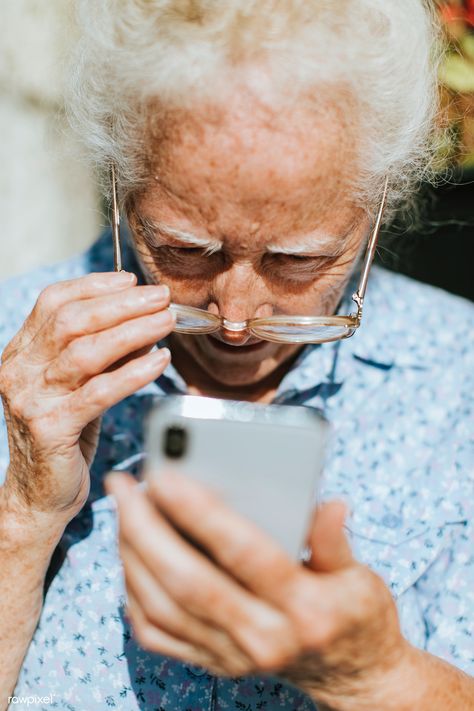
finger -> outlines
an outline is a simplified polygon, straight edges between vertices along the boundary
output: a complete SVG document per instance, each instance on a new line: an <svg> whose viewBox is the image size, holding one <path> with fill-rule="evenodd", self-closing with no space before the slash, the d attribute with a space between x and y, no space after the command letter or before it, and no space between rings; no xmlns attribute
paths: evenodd
<svg viewBox="0 0 474 711"><path fill-rule="evenodd" d="M119 492L127 494L133 492L132 491L139 483L135 477L128 472L124 471L119 472L112 470L104 478L104 490L107 495L115 495L116 487L120 486Z"/></svg>
<svg viewBox="0 0 474 711"><path fill-rule="evenodd" d="M111 372L121 367L125 364L133 360L150 353L152 349L156 347L156 342L148 345L134 351L112 364L110 367L106 368L104 372Z"/></svg>
<svg viewBox="0 0 474 711"><path fill-rule="evenodd" d="M196 648L206 651L210 657L217 658L221 662L232 661L235 674L244 674L251 665L251 660L243 654L228 635L211 625L207 624L189 614L173 600L160 585L132 546L122 541L120 547L121 557L123 562L126 585L127 589L137 601L147 622L175 638Z"/></svg>
<svg viewBox="0 0 474 711"><path fill-rule="evenodd" d="M62 281L48 286L40 293L31 316L41 319L47 318L64 304L73 301L98 297L129 288L136 283L137 277L132 273L124 271L120 272L111 272L91 273L79 278Z"/></svg>
<svg viewBox="0 0 474 711"><path fill-rule="evenodd" d="M317 572L333 572L352 565L354 561L351 549L344 532L344 523L347 513L347 508L343 501L335 501L324 504L317 509L309 536L311 552L311 557L308 563L308 567Z"/></svg>
<svg viewBox="0 0 474 711"><path fill-rule="evenodd" d="M46 385L50 388L57 385L61 389L73 390L79 387L92 377L101 373L121 359L142 348L153 345L168 334L174 328L175 318L171 311L165 310L128 321L105 331L76 339L46 368L44 375Z"/></svg>
<svg viewBox="0 0 474 711"><path fill-rule="evenodd" d="M72 394L69 400L69 414L76 423L77 428L80 433L85 424L104 414L103 412L156 379L161 375L170 362L170 354L168 349L164 348L150 353L127 363L120 368L109 373L104 373L93 378Z"/></svg>
<svg viewBox="0 0 474 711"><path fill-rule="evenodd" d="M198 650L192 645L175 638L148 621L142 610L140 604L130 590L127 595L127 614L130 619L135 637L141 646L145 649L152 652L170 656L191 663L206 667L213 664L217 661L202 650Z"/></svg>
<svg viewBox="0 0 474 711"><path fill-rule="evenodd" d="M128 272L106 272L102 273L92 273L85 276L52 284L42 290L31 313L26 320L19 331L9 344L5 358L11 358L28 345L51 316L64 305L72 301L97 297L128 289L136 283L136 276Z"/></svg>
<svg viewBox="0 0 474 711"><path fill-rule="evenodd" d="M134 547L164 590L183 608L192 615L226 632L241 650L261 668L275 667L275 660L284 660L293 655L296 645L291 627L285 616L264 602L251 595L182 538L158 512L146 493L135 489L121 488L121 476L114 472L109 478L109 491L111 486L118 503L120 536L122 540Z"/></svg>
<svg viewBox="0 0 474 711"><path fill-rule="evenodd" d="M96 298L68 302L58 309L54 315L45 325L43 329L43 339L51 352L59 352L75 339L100 332L141 316L155 313L166 307L169 303L169 289L165 285L155 286L148 285L131 288Z"/></svg>
<svg viewBox="0 0 474 711"><path fill-rule="evenodd" d="M207 488L188 478L169 472L164 472L158 477L148 477L150 494L173 523L206 549L219 564L253 592L278 606L284 607L294 585L300 569L273 540L253 523L236 513L225 504Z"/></svg>
<svg viewBox="0 0 474 711"><path fill-rule="evenodd" d="M155 313L165 308L169 303L169 290L166 285L158 286L138 286L96 298L68 302L57 309L55 313L44 325L36 340L42 342L48 354L58 354L72 341L81 337L97 333L145 315Z"/></svg>

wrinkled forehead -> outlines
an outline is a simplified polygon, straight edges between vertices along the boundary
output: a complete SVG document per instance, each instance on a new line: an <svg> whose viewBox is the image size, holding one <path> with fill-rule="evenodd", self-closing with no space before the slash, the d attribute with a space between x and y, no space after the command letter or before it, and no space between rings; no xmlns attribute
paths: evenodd
<svg viewBox="0 0 474 711"><path fill-rule="evenodd" d="M310 226L340 219L347 223L346 212L351 210L350 187L357 168L357 130L350 104L324 96L319 102L303 102L284 107L273 107L260 101L253 95L243 92L232 97L226 105L206 105L184 110L164 110L159 107L150 110L148 152L149 177L138 203L149 213L158 210L182 216L194 223L213 225L220 231L230 232L233 224L246 225L245 229L256 232L256 225L282 229L306 229Z"/></svg>

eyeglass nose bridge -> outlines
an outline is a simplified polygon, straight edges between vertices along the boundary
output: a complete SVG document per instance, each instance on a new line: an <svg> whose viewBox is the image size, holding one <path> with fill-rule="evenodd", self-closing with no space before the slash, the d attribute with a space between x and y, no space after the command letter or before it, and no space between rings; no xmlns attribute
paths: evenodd
<svg viewBox="0 0 474 711"><path fill-rule="evenodd" d="M230 321L223 317L221 323L223 328L229 331L234 333L238 333L243 331L248 330L248 326L249 322L248 320L240 322L236 322Z"/></svg>

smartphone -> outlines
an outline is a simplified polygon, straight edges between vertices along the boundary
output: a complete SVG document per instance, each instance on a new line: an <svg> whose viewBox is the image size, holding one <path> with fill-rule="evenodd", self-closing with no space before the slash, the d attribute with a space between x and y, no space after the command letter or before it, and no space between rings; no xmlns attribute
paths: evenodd
<svg viewBox="0 0 474 711"><path fill-rule="evenodd" d="M308 528L317 498L318 484L323 467L325 445L329 424L317 410L298 406L266 405L197 396L168 396L159 399L148 417L146 438L147 460L144 477L159 477L162 470L175 471L194 479L210 488L238 513L252 521L270 536L295 560L303 559Z"/></svg>

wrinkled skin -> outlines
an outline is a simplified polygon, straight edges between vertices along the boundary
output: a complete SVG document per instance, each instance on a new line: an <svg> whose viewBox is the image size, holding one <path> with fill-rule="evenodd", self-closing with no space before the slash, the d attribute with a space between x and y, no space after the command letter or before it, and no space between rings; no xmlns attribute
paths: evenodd
<svg viewBox="0 0 474 711"><path fill-rule="evenodd" d="M158 110L155 122L151 121L150 174L147 185L128 202L128 220L143 268L150 282L163 281L171 287L171 297L174 302L197 306L234 321L275 314L329 315L333 313L370 229L368 214L351 199L349 177L355 169L354 137L339 107L323 103L319 111L293 107L290 120L287 111L277 112L244 91L223 107L198 107L192 112ZM257 340L245 333L237 334L222 330L214 336L172 335L173 361L192 391L268 401L301 346L263 342L257 351L244 348ZM150 222L185 231L205 240L220 240L223 249L209 256L201 249L187 247L171 236L144 228ZM305 254L300 257L283 253L297 242L306 244ZM337 167L339 155L344 155L344 173ZM270 244L278 253L269 254Z"/></svg>
<svg viewBox="0 0 474 711"><path fill-rule="evenodd" d="M127 586L128 610L137 639L144 648L200 664L218 674L233 676L277 672L327 705L357 694L360 699L379 677L396 677L411 651L401 634L395 605L382 579L353 559L343 532L344 509L338 502L326 506L316 517L310 538L315 552L307 568L292 562L270 539L224 506L212 493L192 482L162 472L147 493L140 491L126 473L109 476L106 489L116 496L119 509L120 548ZM335 107L317 113L295 112L290 122L248 96L240 97L220 112L172 113L173 126L160 126L153 160L153 176L146 188L128 204L128 218L143 270L150 282L167 281L174 302L201 307L234 321L276 313L333 314L369 230L368 215L349 199L346 178L334 169L341 149L351 163L351 138ZM172 335L173 362L185 378L191 392L269 401L299 347L268 343L256 352L244 349L253 338L222 331L216 336L228 349L215 348L211 337ZM209 241L218 239L222 248L211 255L183 244L165 230L170 227ZM297 242L306 244L305 257L288 257L283 251ZM181 530L210 554L207 558L176 532ZM166 229L149 230L159 222ZM280 251L269 255L270 245Z"/></svg>
<svg viewBox="0 0 474 711"><path fill-rule="evenodd" d="M28 516L35 515L46 524L48 519L56 525L62 521L66 524L84 506L90 487L89 469L95 455L100 427L100 417L104 411L158 376L170 361L167 353L148 353L156 340L170 332L174 322L166 308L170 297L156 286L137 287L134 274L95 274L50 286L41 293L33 310L18 333L3 351L0 372L0 391L2 396L9 440L10 460L5 486L1 490L3 504Z"/></svg>
<svg viewBox="0 0 474 711"><path fill-rule="evenodd" d="M401 635L395 604L381 578L354 560L342 528L345 512L343 504L333 502L321 508L314 520L309 540L314 554L306 567L293 562L275 543L252 524L237 515L202 486L173 472L150 480L148 494L140 490L130 475L114 473L107 479L107 490L115 495L119 506L120 550L124 564L129 616L137 639L144 648L199 664L218 674L231 677L275 672L311 695L316 700L338 708L342 699L373 698L374 684L383 683L385 693L409 665L413 652ZM194 548L176 532L181 530L208 553L208 557ZM361 703L353 708L365 709Z"/></svg>
<svg viewBox="0 0 474 711"><path fill-rule="evenodd" d="M0 373L0 388L5 408L11 460L2 502L47 521L69 521L83 506L89 490L89 468L96 450L100 416L105 410L159 376L169 362L166 354L149 353L151 346L174 329L166 296L153 283L167 283L174 302L198 306L235 321L272 313L323 314L333 313L368 234L368 213L353 202L347 177L358 170L353 148L357 140L337 108L328 104L319 112L294 110L289 118L243 92L223 107L198 107L192 113L174 112L150 124L147 163L151 168L145 188L128 200L127 213L138 254L150 286L137 287L134 279L112 274L95 275L49 287L4 353ZM117 496L121 552L127 586L128 610L136 636L144 648L200 664L221 675L276 672L302 688L322 705L344 711L428 709L417 702L425 690L419 655L402 637L394 603L383 581L353 559L343 532L344 508L335 501L320 510L311 529L312 560L306 567L295 564L256 528L227 509L213 494L189 481L164 474L144 493L127 474L113 474L107 481L107 492ZM173 335L170 340L173 361L193 392L269 402L300 347L263 344L259 350L246 349L248 335L233 336L222 329L216 339ZM222 243L222 251L211 256L142 229L150 220ZM307 246L304 258L285 255L284 250L301 241ZM210 552L207 558L178 534L180 529ZM407 687L415 687L415 696L402 698ZM452 671L449 667L444 685L449 690Z"/></svg>

